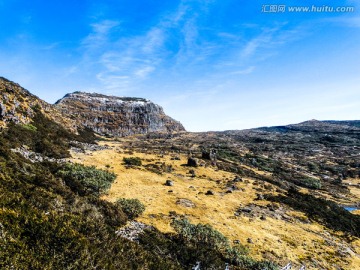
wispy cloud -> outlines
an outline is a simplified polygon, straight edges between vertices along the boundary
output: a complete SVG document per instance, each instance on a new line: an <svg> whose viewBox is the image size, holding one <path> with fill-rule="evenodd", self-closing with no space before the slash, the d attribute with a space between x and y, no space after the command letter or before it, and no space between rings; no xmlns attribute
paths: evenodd
<svg viewBox="0 0 360 270"><path fill-rule="evenodd" d="M170 34L171 30L179 28L179 24L184 24L184 18L188 13L188 7L183 0L176 10L170 14L164 16L144 33L139 35L125 36L121 36L113 40L109 37L118 29L120 22L107 20L92 24L92 32L83 40L81 45L85 52L84 57L87 61L91 61L98 66L99 71L97 78L107 89L117 89L121 90L125 87L128 89L131 85L135 85L146 79L159 68L164 59L171 53L165 44L171 38ZM181 39L183 44L181 50L185 50L189 48L194 44L196 37L196 27L187 22L185 27L181 27L183 30ZM96 52L98 55L91 55Z"/></svg>
<svg viewBox="0 0 360 270"><path fill-rule="evenodd" d="M269 48L273 48L277 45L280 45L288 41L289 41L290 36L285 38L285 34L289 34L289 32L283 29L284 24L279 26L279 25L269 28L268 27L263 29L260 34L254 36L246 42L245 46L242 48L240 53L241 57L246 58L250 57L256 54L260 49Z"/></svg>
<svg viewBox="0 0 360 270"><path fill-rule="evenodd" d="M114 29L115 28L120 25L120 21L105 20L100 22L92 24L91 27L92 27L92 31L82 42L82 46L87 49L89 50L93 50L98 48L101 46L106 45L107 42L109 42L109 36L110 34Z"/></svg>
<svg viewBox="0 0 360 270"><path fill-rule="evenodd" d="M243 75L252 73L255 69L255 66L251 66L245 69L235 71L231 72L231 75Z"/></svg>
<svg viewBox="0 0 360 270"><path fill-rule="evenodd" d="M263 28L257 35L252 34L245 37L239 33L247 29L252 33L256 30L255 24L246 24L241 26L240 32L230 32L220 31L216 33L216 28L202 27L203 20L211 10L214 1L199 1L196 5L191 1L182 0L176 9L161 16L144 31L133 34L122 32L121 21L106 20L100 21L91 25L92 31L81 43L86 65L94 65L97 73L97 78L105 89L123 92L127 90L142 86L147 80L151 80L152 76L165 71L169 77L195 76L195 72L199 76L212 77L218 73L225 75L244 75L252 73L259 61L263 61L269 54L269 49L276 49L283 44L289 42L298 35L298 30L284 30L285 23Z"/></svg>

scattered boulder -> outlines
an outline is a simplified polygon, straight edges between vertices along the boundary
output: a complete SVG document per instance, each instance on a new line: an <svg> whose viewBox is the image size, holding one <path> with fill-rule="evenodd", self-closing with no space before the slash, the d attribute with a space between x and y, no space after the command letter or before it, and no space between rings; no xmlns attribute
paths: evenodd
<svg viewBox="0 0 360 270"><path fill-rule="evenodd" d="M216 161L217 157L217 153L215 149L211 149L210 151L203 150L202 153L202 158L205 159L213 161Z"/></svg>
<svg viewBox="0 0 360 270"><path fill-rule="evenodd" d="M227 188L233 191L238 190L239 190L239 189L236 185L232 185Z"/></svg>
<svg viewBox="0 0 360 270"><path fill-rule="evenodd" d="M252 209L249 207L245 207L239 210L242 210L240 211L247 213L251 213Z"/></svg>
<svg viewBox="0 0 360 270"><path fill-rule="evenodd" d="M188 158L187 166L194 167L198 167L199 165L199 160L195 158L191 157Z"/></svg>
<svg viewBox="0 0 360 270"><path fill-rule="evenodd" d="M165 185L168 186L173 186L174 184L175 183L171 180L166 180Z"/></svg>
<svg viewBox="0 0 360 270"><path fill-rule="evenodd" d="M196 207L195 203L194 203L190 200L189 199L181 198L182 199L178 199L176 202L176 204L177 204L184 207L189 208L194 208Z"/></svg>
<svg viewBox="0 0 360 270"><path fill-rule="evenodd" d="M207 195L215 195L215 192L211 190L209 190L204 194Z"/></svg>

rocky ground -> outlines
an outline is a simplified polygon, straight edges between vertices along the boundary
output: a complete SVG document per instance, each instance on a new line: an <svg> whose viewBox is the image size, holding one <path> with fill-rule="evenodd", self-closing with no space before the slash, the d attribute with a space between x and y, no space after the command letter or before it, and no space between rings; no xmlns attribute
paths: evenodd
<svg viewBox="0 0 360 270"><path fill-rule="evenodd" d="M340 205L358 205L360 199L359 192L359 166L355 157L359 146L358 133L352 134L342 143L330 143L323 139L324 134L306 134L298 131L288 134L254 130L250 131L218 133L186 133L174 135L156 134L141 135L117 139L107 139L99 143L107 149L73 152L73 161L108 169L116 173L118 178L104 199L114 201L119 198L136 198L145 204L146 208L144 215L138 221L166 232L172 231L169 224L174 217L186 217L195 223L208 223L228 237L234 243L242 243L248 248L251 255L258 258L269 259L283 265L290 261L299 266L304 263L309 269L355 269L360 267L360 242L357 229L338 227L327 219L327 212L319 218L313 215L306 204L297 205L285 198L292 198L291 191L297 192L294 198L299 203L322 198L336 203L334 206L325 204L325 208ZM138 157L142 162L140 166L129 166L123 163L123 157ZM138 231L141 226L130 224L122 234L131 235L132 231ZM331 134L336 139L345 136ZM322 200L315 203L323 204ZM345 143L351 139L351 143Z"/></svg>

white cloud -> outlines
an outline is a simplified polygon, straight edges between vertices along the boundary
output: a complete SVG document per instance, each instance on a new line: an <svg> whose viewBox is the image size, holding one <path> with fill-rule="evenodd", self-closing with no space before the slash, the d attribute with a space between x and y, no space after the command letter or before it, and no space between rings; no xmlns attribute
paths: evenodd
<svg viewBox="0 0 360 270"><path fill-rule="evenodd" d="M138 77L143 78L145 78L151 73L155 70L155 68L151 66L145 66L141 68L140 68L133 73Z"/></svg>
<svg viewBox="0 0 360 270"><path fill-rule="evenodd" d="M245 69L239 70L232 72L231 71L231 75L244 75L252 73L255 69L255 66L251 66Z"/></svg>
<svg viewBox="0 0 360 270"><path fill-rule="evenodd" d="M258 35L247 41L246 45L242 48L241 53L240 52L241 57L246 58L250 57L257 53L259 49L260 49L271 46L275 41L276 37L276 35L282 27L277 26L276 27L263 29L261 33Z"/></svg>
<svg viewBox="0 0 360 270"><path fill-rule="evenodd" d="M283 31L283 24L265 28L257 35L247 40L239 34L235 33L220 32L216 35L215 29L201 27L202 20L208 13L213 1L201 1L196 4L183 0L174 11L170 12L148 27L147 31L137 35L125 36L118 36L120 22L108 20L102 21L91 25L93 31L82 41L82 47L85 52L83 65L94 66L97 74L101 74L98 79L105 89L115 89L117 84L120 91L142 87L154 75L161 72L166 72L168 80L171 76L179 78L183 76L204 76L206 80L217 80L220 76L249 74L253 72L257 63L270 55L266 51L266 57L251 59L255 56L265 56L263 49L276 48L282 44L290 41L296 34L289 30ZM254 25L244 25L240 30L247 29Z"/></svg>
<svg viewBox="0 0 360 270"><path fill-rule="evenodd" d="M92 32L83 40L82 45L84 47L88 49L96 49L103 45L105 45L109 38L109 35L113 29L120 25L120 21L105 20L98 23L93 24L91 25L92 29Z"/></svg>
<svg viewBox="0 0 360 270"><path fill-rule="evenodd" d="M146 80L150 74L156 72L165 58L169 56L169 52L165 45L166 41L170 39L169 34L175 29L181 29L182 38L181 39L183 55L187 55L196 42L196 25L191 23L191 20L186 20L189 15L189 9L186 1L182 1L176 10L161 19L155 24L149 27L148 31L143 34L126 37L121 36L114 40L110 38L113 32L117 30L121 22L106 20L91 25L93 31L82 41L82 48L85 49L84 58L85 65L92 65L97 66L98 72L98 78L105 88L114 88L117 84L119 89L138 85L142 80Z"/></svg>

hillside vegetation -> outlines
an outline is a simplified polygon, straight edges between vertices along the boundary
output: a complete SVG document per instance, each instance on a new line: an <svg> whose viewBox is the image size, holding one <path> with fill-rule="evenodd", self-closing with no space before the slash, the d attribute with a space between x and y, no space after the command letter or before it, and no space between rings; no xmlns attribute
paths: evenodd
<svg viewBox="0 0 360 270"><path fill-rule="evenodd" d="M236 253L228 243L226 249L219 249L215 246L209 246L214 233L227 243L224 236L207 225L207 230L198 232L195 237L189 239L182 234L164 234L151 226L142 232L135 242L114 233L129 221L142 213L133 201L120 200L116 203L109 202L100 198L115 179L115 174L107 170L84 165L63 163L62 159L70 156L68 151L74 140L85 141L89 139L78 135L73 135L37 111L37 114L29 124L12 124L1 133L0 140L0 248L0 269L187 269L201 258L204 269L223 268L226 262L234 264L234 269L245 269L239 266L243 264L246 269L276 269L274 264L267 262L259 262L243 254ZM37 155L41 155L43 159L33 160Z"/></svg>

